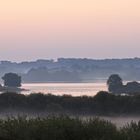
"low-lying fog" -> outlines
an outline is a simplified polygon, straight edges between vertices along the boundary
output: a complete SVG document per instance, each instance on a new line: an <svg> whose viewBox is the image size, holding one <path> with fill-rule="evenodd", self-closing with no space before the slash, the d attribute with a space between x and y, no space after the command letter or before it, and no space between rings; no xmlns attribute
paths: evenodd
<svg viewBox="0 0 140 140"><path fill-rule="evenodd" d="M119 116L113 117L115 116L112 117L111 115L110 117L104 116L94 116L98 118L99 117L101 119L106 120L114 124L119 128L131 123L132 122L138 123L140 120L140 116L121 116L117 117ZM86 120L94 117L92 116L84 117L86 116L82 117L85 121Z"/></svg>
<svg viewBox="0 0 140 140"><path fill-rule="evenodd" d="M140 121L140 117L99 117L105 120L111 121L112 123L116 124L117 127L122 127L126 125L131 123L132 121L138 123Z"/></svg>
<svg viewBox="0 0 140 140"><path fill-rule="evenodd" d="M119 128L131 123L132 122L138 123L140 120L140 116L85 116L77 115L73 116L73 115L68 114L65 116L72 116L72 118L74 117L78 118L77 117L82 119L84 120L88 120L94 118L99 118L105 120L106 120L114 124ZM6 119L8 117L14 117L12 116L16 117L20 116L20 117L24 116L23 117L27 116L25 117L30 118L34 118L39 117L43 118L49 116L60 116L63 114L58 114L52 113L54 114L46 113L47 112L40 113L38 114L34 112L33 114L33 112L28 114L29 113L21 113L13 112L11 113L7 112L3 113L5 114L0 114L0 119Z"/></svg>

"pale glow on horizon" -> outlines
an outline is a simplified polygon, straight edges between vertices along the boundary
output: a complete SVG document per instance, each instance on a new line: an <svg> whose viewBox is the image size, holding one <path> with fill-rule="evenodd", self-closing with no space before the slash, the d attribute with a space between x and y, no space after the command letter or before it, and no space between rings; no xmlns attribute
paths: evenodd
<svg viewBox="0 0 140 140"><path fill-rule="evenodd" d="M5 0L0 2L0 51L0 59L18 60L17 61L29 59L44 58L71 57L87 57L94 58L139 57L140 45L140 1L138 0L72 0L70 1L62 0L13 0ZM10 55L15 53L18 55Z"/></svg>

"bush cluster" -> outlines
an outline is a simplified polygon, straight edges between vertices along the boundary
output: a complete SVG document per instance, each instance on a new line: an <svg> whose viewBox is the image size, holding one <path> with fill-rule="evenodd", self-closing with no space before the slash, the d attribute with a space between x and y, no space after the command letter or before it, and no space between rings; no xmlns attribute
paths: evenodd
<svg viewBox="0 0 140 140"><path fill-rule="evenodd" d="M21 94L11 93L6 93L0 94L0 113L5 112L10 110L18 112L18 111L25 112L37 112L58 113L68 113L86 115L113 115L128 114L132 114L139 115L140 113L140 96L139 94L132 96L125 96L110 94L106 92L99 92L96 96L92 97L84 96L78 97L74 97L67 95L61 96L57 96L49 94L45 95L40 93L36 94L31 94L26 96Z"/></svg>

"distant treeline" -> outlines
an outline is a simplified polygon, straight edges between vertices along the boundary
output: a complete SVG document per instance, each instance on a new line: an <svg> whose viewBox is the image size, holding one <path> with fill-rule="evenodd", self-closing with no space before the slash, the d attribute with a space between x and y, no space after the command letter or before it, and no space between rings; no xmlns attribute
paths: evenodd
<svg viewBox="0 0 140 140"><path fill-rule="evenodd" d="M13 73L18 73L21 77L22 75L23 82L74 82L82 82L100 80L106 80L111 74L116 73L120 75L124 80L128 80L135 81L133 80L139 81L140 79L140 58L128 59L104 59L102 60L86 59L66 58L68 59L63 58L59 58L59 59L55 61L53 60L43 60L43 59L35 61L25 62L18 63L9 61L0 61L0 77L1 77L6 73L12 72Z"/></svg>
<svg viewBox="0 0 140 140"><path fill-rule="evenodd" d="M12 117L5 119L0 119L0 140L139 140L140 138L140 121L138 124L134 123L129 124L131 125L126 125L126 126L119 129L113 124L107 121L101 120L97 118L95 118L88 120L83 120L76 118L71 118L66 116L62 116L56 117L50 116L52 117L40 118L34 118L34 119L26 117L20 117L16 118Z"/></svg>
<svg viewBox="0 0 140 140"><path fill-rule="evenodd" d="M45 95L46 94L31 94L27 96L20 94L12 93L8 93L0 94L0 112L5 114L6 110L10 112L11 109L11 111L22 112L45 113L52 113L69 114L92 115L123 115L121 114L132 115L130 114L140 115L140 95L138 94L127 96L118 95L110 94L107 92L102 92L104 91L100 92L95 96L93 97L81 96L83 97L74 97L67 95L61 96L57 96L49 94Z"/></svg>

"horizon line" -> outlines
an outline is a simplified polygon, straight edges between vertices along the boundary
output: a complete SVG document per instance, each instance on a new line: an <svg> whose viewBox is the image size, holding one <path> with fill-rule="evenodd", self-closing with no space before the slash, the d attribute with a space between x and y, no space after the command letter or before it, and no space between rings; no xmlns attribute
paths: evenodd
<svg viewBox="0 0 140 140"><path fill-rule="evenodd" d="M1 60L0 61L1 62L6 62L17 63L30 62L43 61L47 60L51 61L58 62L59 59L72 59L79 60L77 59L85 60L83 59L88 60L96 60L94 61L98 60L96 61L100 60L98 61L107 60L123 60L136 59L140 59L140 57L123 57L121 58L117 57L119 58L116 57L112 58L114 57L110 58L95 58L81 57L59 57L57 58L41 58L26 60L17 61L13 60L3 60L5 59Z"/></svg>

